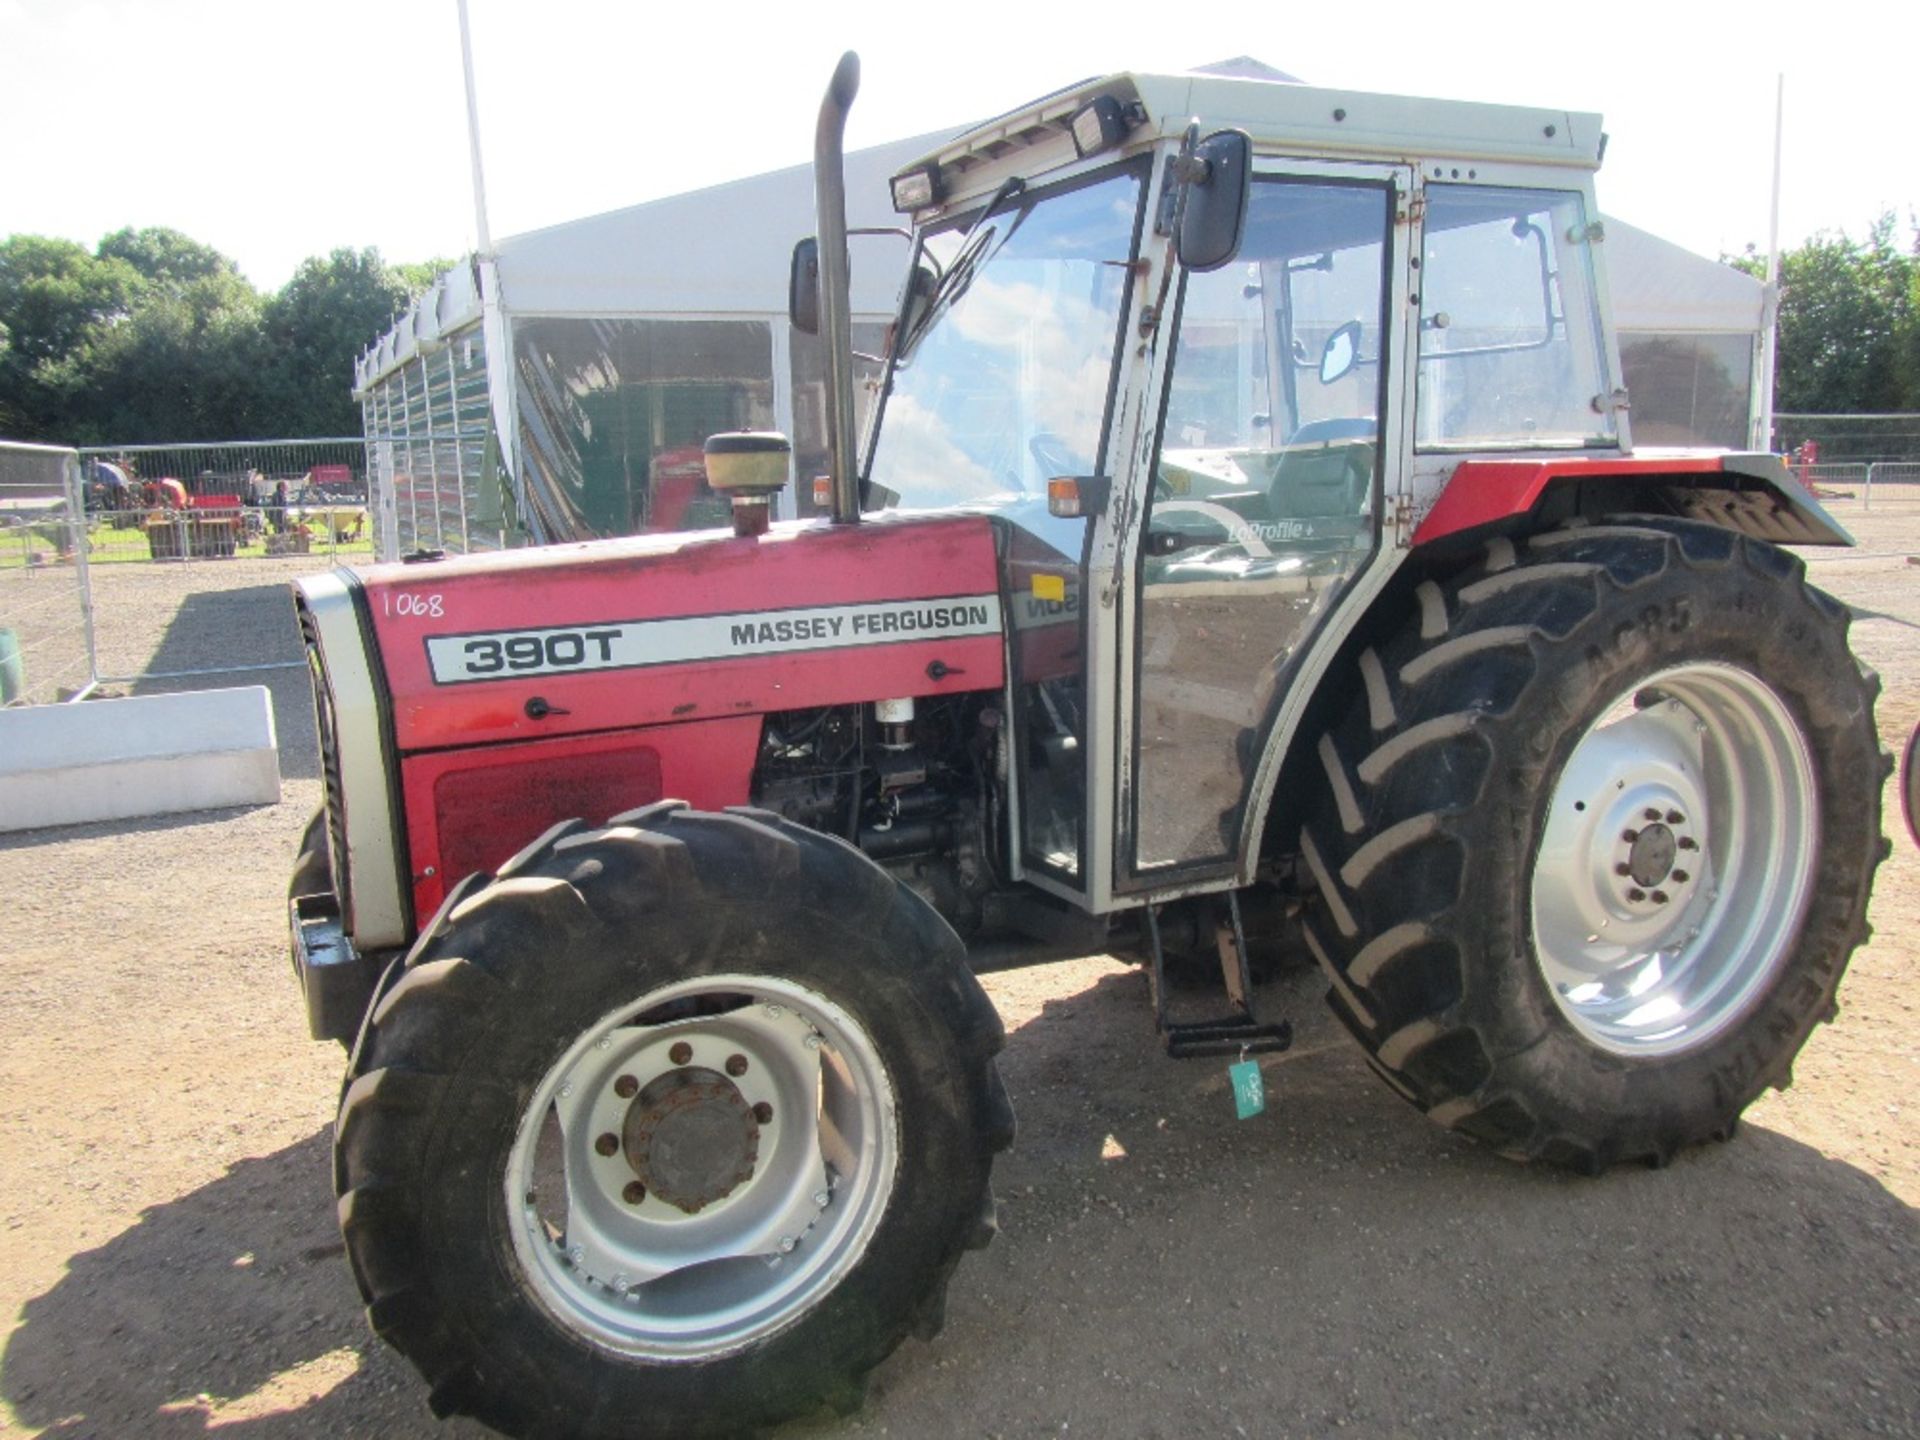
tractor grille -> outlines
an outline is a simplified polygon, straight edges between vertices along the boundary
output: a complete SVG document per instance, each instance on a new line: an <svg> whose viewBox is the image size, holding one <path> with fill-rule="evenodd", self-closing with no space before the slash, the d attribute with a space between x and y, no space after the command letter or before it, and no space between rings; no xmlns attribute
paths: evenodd
<svg viewBox="0 0 1920 1440"><path fill-rule="evenodd" d="M351 934L352 924L345 829L345 810L333 705L314 622L305 604L298 607L302 640L312 686L329 851L329 871L344 923Z"/></svg>

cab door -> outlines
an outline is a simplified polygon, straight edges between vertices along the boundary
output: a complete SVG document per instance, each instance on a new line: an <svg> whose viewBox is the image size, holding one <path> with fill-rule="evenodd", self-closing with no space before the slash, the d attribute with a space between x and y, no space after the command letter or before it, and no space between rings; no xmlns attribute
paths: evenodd
<svg viewBox="0 0 1920 1440"><path fill-rule="evenodd" d="M1385 497L1397 492L1403 391L1393 380L1404 335L1409 270L1405 213L1414 178L1404 166L1302 166L1255 175L1243 247L1235 261L1217 271L1182 277L1144 520L1133 560L1133 705L1124 705L1118 890L1147 890L1235 872L1248 859L1245 820L1255 773L1303 664L1381 554Z"/></svg>

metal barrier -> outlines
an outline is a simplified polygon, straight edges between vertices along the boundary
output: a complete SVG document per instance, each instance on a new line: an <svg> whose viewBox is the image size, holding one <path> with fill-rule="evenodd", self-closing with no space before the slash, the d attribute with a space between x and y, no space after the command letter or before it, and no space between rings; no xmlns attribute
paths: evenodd
<svg viewBox="0 0 1920 1440"><path fill-rule="evenodd" d="M1818 464L1791 464L1792 472L1821 499L1840 500L1856 498L1858 490L1867 483L1871 467L1864 463L1822 463Z"/></svg>
<svg viewBox="0 0 1920 1440"><path fill-rule="evenodd" d="M92 616L76 451L63 448L0 441L0 705L25 705L84 698L95 685Z"/></svg>
<svg viewBox="0 0 1920 1440"><path fill-rule="evenodd" d="M187 562L314 554L329 560L341 555L372 557L373 545L366 442L358 437L178 445L93 446L78 451L94 565L152 561Z"/></svg>
<svg viewBox="0 0 1920 1440"><path fill-rule="evenodd" d="M1920 461L1878 462L1870 466L1863 490L1862 504L1866 508L1873 508L1875 487L1880 487L1882 502L1892 501L1906 503L1920 501Z"/></svg>
<svg viewBox="0 0 1920 1440"><path fill-rule="evenodd" d="M1876 501L1882 505L1920 502L1920 461L1879 461L1790 465L1793 473L1812 489L1818 499L1827 504L1859 503L1863 509L1873 508Z"/></svg>
<svg viewBox="0 0 1920 1440"><path fill-rule="evenodd" d="M290 606L282 626L257 602L295 576L341 561L372 561L374 552L366 442L358 437L195 444L99 446L77 451L78 484L83 497L95 632L93 676L100 684L133 685L291 669L303 664L292 636Z"/></svg>

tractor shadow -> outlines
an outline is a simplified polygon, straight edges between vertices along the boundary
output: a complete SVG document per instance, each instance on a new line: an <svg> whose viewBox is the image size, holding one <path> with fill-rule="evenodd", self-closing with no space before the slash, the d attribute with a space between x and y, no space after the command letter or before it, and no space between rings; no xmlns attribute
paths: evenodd
<svg viewBox="0 0 1920 1440"><path fill-rule="evenodd" d="M177 679L143 680L125 688L135 695L259 685L269 690L282 779L315 779L319 774L311 683L287 586L283 583L231 589L198 591L185 596L159 639L145 668L150 672L210 671ZM287 668L254 671L238 667L273 665Z"/></svg>
<svg viewBox="0 0 1920 1440"><path fill-rule="evenodd" d="M323 1130L277 1153L240 1162L219 1179L173 1201L147 1209L136 1223L104 1245L72 1256L63 1279L25 1304L0 1364L0 1393L18 1423L51 1436L183 1437L219 1433L268 1438L352 1435L477 1437L489 1433L469 1423L442 1426L429 1415L417 1376L368 1332L333 1219L328 1133Z"/></svg>
<svg viewBox="0 0 1920 1440"><path fill-rule="evenodd" d="M1920 1413L1920 1224L1913 1210L1866 1173L1756 1124L1659 1172L1631 1167L1594 1179L1513 1164L1433 1126L1378 1081L1322 1003L1323 979L1297 971L1258 988L1261 1015L1295 1020L1294 1048L1264 1059L1267 1110L1237 1121L1224 1059L1168 1061L1156 1042L1143 974L1096 960L1075 994L1030 1003L1027 992L1075 989L1075 974L994 977L987 982L1011 1032L1000 1064L1021 1121L1018 1141L996 1170L1002 1234L956 1274L942 1341L901 1350L875 1375L876 1408L895 1433L925 1433L960 1412L976 1434L1054 1429L1091 1419L1126 1434L1390 1434L1855 1433Z"/></svg>
<svg viewBox="0 0 1920 1440"><path fill-rule="evenodd" d="M1319 1005L1320 982L1297 974L1262 987L1261 1002L1300 1026L1294 1049L1266 1061L1267 1111L1236 1122L1223 1061L1168 1062L1155 1047L1142 976L1109 962L1084 960L991 978L1011 1033L1001 1065L1022 1121L1019 1141L997 1170L1001 1236L956 1272L941 1340L904 1346L875 1373L868 1408L852 1420L800 1422L783 1434L1087 1432L1116 1435L1391 1433L1861 1433L1873 1417L1920 1414L1920 1226L1909 1208L1862 1172L1760 1126L1658 1172L1626 1169L1592 1181L1513 1166L1431 1127L1374 1080ZM55 1435L322 1437L336 1435L481 1437L479 1426L432 1421L418 1377L367 1333L333 1222L327 1133L321 1131L160 1206L103 1245L72 1256L62 1280L25 1304L0 1366L0 1394L20 1424Z"/></svg>

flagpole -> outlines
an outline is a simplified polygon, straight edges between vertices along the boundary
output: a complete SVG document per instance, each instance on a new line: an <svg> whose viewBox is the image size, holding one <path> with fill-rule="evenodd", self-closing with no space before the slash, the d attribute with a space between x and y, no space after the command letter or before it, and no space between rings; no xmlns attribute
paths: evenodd
<svg viewBox="0 0 1920 1440"><path fill-rule="evenodd" d="M1756 449L1771 451L1774 447L1773 428L1777 355L1777 336L1780 294L1779 222L1781 191L1784 102L1784 73L1777 74L1776 119L1768 245L1767 277L1763 294L1764 323L1760 370L1761 410Z"/></svg>
<svg viewBox="0 0 1920 1440"><path fill-rule="evenodd" d="M473 192L479 253L484 256L491 256L491 242L488 218L477 105L477 95L472 54L467 0L456 0L458 12L465 87Z"/></svg>

